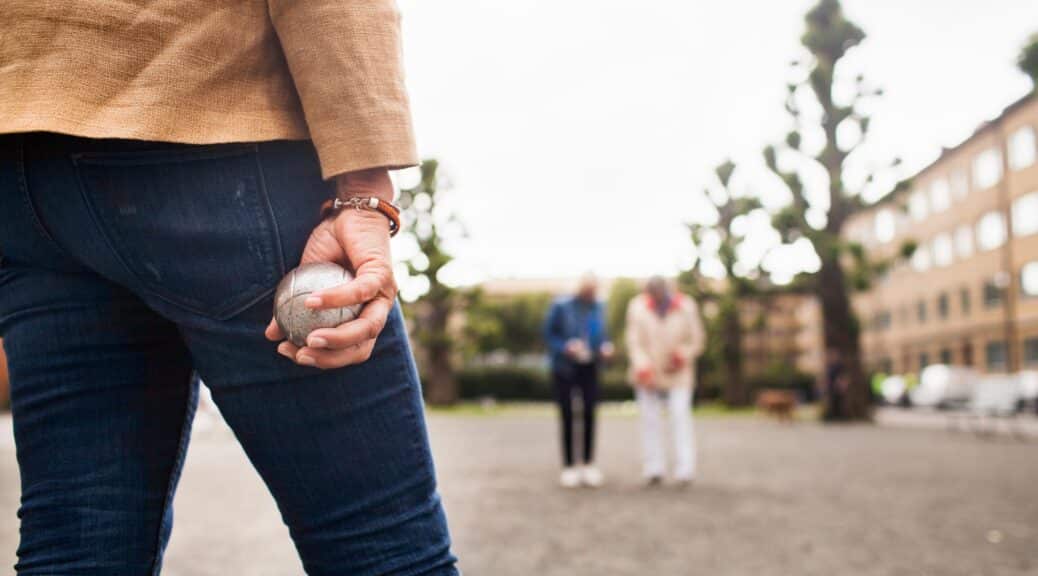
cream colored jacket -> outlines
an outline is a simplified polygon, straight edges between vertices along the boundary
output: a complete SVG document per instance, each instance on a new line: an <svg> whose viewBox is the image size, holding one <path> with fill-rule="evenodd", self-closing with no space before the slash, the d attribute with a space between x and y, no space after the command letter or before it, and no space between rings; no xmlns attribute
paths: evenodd
<svg viewBox="0 0 1038 576"><path fill-rule="evenodd" d="M629 382L634 386L638 381L636 376L641 370L650 369L653 376L652 387L663 389L694 386L694 363L705 347L705 335L697 305L693 299L675 292L668 312L661 318L656 312L651 298L643 293L630 302L627 312L625 341L629 358ZM683 359L683 366L676 371L671 371L671 358L674 353Z"/></svg>

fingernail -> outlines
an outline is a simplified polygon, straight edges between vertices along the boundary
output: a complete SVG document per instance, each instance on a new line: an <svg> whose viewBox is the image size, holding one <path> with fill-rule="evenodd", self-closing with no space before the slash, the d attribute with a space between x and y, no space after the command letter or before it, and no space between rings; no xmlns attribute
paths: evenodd
<svg viewBox="0 0 1038 576"><path fill-rule="evenodd" d="M292 354L287 350L287 343L283 342L277 346L277 352L282 355L287 357L292 358Z"/></svg>
<svg viewBox="0 0 1038 576"><path fill-rule="evenodd" d="M314 366L316 363L315 359L309 356L301 355L296 358L297 363L307 366Z"/></svg>
<svg viewBox="0 0 1038 576"><path fill-rule="evenodd" d="M322 300L320 297L314 296L309 296L304 302L305 306L310 307L317 307L321 306Z"/></svg>
<svg viewBox="0 0 1038 576"><path fill-rule="evenodd" d="M308 346L314 348L325 348L328 346L328 342L324 338L313 336L308 339Z"/></svg>

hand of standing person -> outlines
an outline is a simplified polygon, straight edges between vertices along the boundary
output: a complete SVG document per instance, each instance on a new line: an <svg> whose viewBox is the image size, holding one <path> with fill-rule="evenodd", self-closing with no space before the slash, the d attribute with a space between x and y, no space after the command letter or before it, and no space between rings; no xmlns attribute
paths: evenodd
<svg viewBox="0 0 1038 576"><path fill-rule="evenodd" d="M615 346L610 342L605 342L600 346L599 353L602 359L607 361L612 359L615 355Z"/></svg>
<svg viewBox="0 0 1038 576"><path fill-rule="evenodd" d="M677 351L671 353L668 364L668 373L674 373L679 371L685 367L687 361L684 355Z"/></svg>
<svg viewBox="0 0 1038 576"><path fill-rule="evenodd" d="M301 263L332 262L354 270L355 278L344 284L316 292L307 298L304 305L313 309L335 308L364 303L364 308L358 317L335 328L314 330L307 338L307 346L300 348L285 340L278 345L278 352L299 364L326 369L341 367L367 361L394 305L397 292L390 254L390 230L387 218L378 212L346 209L323 221L314 229L303 251ZM375 197L392 202L394 191L387 169L372 169L342 175L336 180L338 198L361 197ZM284 340L285 336L272 319L265 332L266 337L274 342Z"/></svg>
<svg viewBox="0 0 1038 576"><path fill-rule="evenodd" d="M637 369L635 372L635 384L638 386L651 389L655 386L655 375L654 371L651 367L647 366Z"/></svg>

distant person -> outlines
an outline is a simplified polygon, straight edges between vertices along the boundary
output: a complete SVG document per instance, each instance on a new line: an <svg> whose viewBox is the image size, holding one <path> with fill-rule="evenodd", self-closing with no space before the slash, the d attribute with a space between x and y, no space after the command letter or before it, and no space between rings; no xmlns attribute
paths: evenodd
<svg viewBox="0 0 1038 576"><path fill-rule="evenodd" d="M574 488L583 484L590 487L600 487L604 481L603 474L594 464L595 418L599 386L598 376L602 362L612 357L614 349L608 335L602 304L597 301L597 280L592 275L585 275L580 281L576 295L558 300L551 307L545 326L545 333L551 361L551 372L561 416L561 436L564 467L560 475L560 484L566 488ZM582 398L583 434L581 467L577 467L574 451L574 419L572 399L574 392L579 392Z"/></svg>
<svg viewBox="0 0 1038 576"><path fill-rule="evenodd" d="M643 449L643 474L649 486L661 485L666 469L662 415L662 405L667 404L671 423L676 459L673 479L685 486L695 479L696 461L691 402L695 382L694 365L704 346L705 337L697 305L694 300L671 289L662 277L653 277L648 281L644 293L634 298L627 307L626 342L630 363L629 378L634 388L640 414Z"/></svg>

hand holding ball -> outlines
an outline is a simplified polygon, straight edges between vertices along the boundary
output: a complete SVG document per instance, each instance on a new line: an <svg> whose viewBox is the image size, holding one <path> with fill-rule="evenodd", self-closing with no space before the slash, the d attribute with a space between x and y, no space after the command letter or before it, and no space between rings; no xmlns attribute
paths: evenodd
<svg viewBox="0 0 1038 576"><path fill-rule="evenodd" d="M303 265L289 272L281 281L277 287L275 295L274 319L281 331L290 342L300 347L306 346L307 336L313 331L320 328L334 328L352 320L360 314L363 305L326 309L313 309L305 306L305 301L312 293L346 283L353 279L353 275L346 269L336 264L324 262Z"/></svg>

